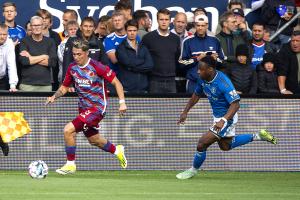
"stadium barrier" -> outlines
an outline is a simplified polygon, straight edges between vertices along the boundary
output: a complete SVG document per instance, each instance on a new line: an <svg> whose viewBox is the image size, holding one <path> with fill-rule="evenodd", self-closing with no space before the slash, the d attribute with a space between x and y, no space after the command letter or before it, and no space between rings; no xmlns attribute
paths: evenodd
<svg viewBox="0 0 300 200"><path fill-rule="evenodd" d="M190 167L199 136L207 131L212 124L212 117L210 107L206 98L201 98L198 104L191 110L185 125L180 127L176 124L180 113L188 100L188 95L158 96L138 96L132 95L125 99L129 110L124 117L120 118L118 114L118 100L115 96L110 98L106 117L101 123L100 132L112 142L118 144L124 144L127 156L129 170L180 170ZM214 144L208 151L206 160L203 166L205 170L259 171L300 171L300 100L299 96L283 96L272 97L268 96L242 97L239 113L239 122L236 130L237 134L255 132L262 128L266 128L279 138L279 144L275 146L264 142L255 142L228 152L223 152ZM24 112L24 116L32 129L31 133L10 143L10 155L6 158L0 152L0 169L26 169L31 161L40 159L45 161L51 169L59 168L65 161L63 134L63 126L77 115L77 99L74 94L61 98L54 105L45 106L44 103L49 93L0 93L0 112ZM77 137L77 164L78 170L120 170L117 160L111 155L89 145L83 134L79 133Z"/></svg>

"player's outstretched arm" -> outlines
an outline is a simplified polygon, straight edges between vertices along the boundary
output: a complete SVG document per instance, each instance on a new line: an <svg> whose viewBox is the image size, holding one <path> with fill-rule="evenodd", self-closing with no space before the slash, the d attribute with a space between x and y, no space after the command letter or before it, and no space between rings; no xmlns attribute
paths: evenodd
<svg viewBox="0 0 300 200"><path fill-rule="evenodd" d="M124 115L125 111L126 113L127 107L125 103L125 99L123 87L120 81L115 77L112 82L112 84L115 88L118 96L119 98L119 103L120 105L119 110L120 116Z"/></svg>
<svg viewBox="0 0 300 200"><path fill-rule="evenodd" d="M193 94L186 106L183 112L181 113L179 121L178 120L177 124L184 124L185 121L187 117L187 115L190 109L199 101L200 97L194 93Z"/></svg>
<svg viewBox="0 0 300 200"><path fill-rule="evenodd" d="M45 104L46 105L47 105L54 102L55 100L65 95L68 91L69 87L68 87L61 85L59 89L57 90L53 96L47 98L47 100Z"/></svg>

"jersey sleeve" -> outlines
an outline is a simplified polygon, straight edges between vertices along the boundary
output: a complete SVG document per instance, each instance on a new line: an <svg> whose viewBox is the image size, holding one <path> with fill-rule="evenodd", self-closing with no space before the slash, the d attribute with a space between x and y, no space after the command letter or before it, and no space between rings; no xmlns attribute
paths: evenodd
<svg viewBox="0 0 300 200"><path fill-rule="evenodd" d="M194 92L197 96L200 96L203 92L203 88L201 84L201 80L198 80L197 83L196 88Z"/></svg>
<svg viewBox="0 0 300 200"><path fill-rule="evenodd" d="M240 97L236 91L231 81L227 78L223 80L226 81L221 86L224 93L225 98L229 104L230 104L235 101L240 100Z"/></svg>
<svg viewBox="0 0 300 200"><path fill-rule="evenodd" d="M113 70L109 68L109 66L104 65L98 62L97 62L95 66L94 66L96 70L98 76L102 77L103 78L107 81L111 83L116 76L115 72Z"/></svg>
<svg viewBox="0 0 300 200"><path fill-rule="evenodd" d="M64 81L63 81L62 85L66 87L70 87L70 85L74 83L71 73L71 69L72 65L70 65L67 70Z"/></svg>
<svg viewBox="0 0 300 200"><path fill-rule="evenodd" d="M116 50L115 47L115 46L110 38L105 38L104 42L103 43L105 51L105 53L114 52Z"/></svg>

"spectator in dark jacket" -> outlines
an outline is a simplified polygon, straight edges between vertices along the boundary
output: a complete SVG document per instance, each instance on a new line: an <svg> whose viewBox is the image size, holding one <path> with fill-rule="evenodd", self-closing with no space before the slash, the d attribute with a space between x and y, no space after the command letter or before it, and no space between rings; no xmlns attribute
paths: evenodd
<svg viewBox="0 0 300 200"><path fill-rule="evenodd" d="M275 94L279 94L280 93L277 79L278 77L276 69L278 63L276 57L276 55L272 53L267 53L263 55L263 60L260 65L257 66L258 76L258 93L271 94L271 93Z"/></svg>
<svg viewBox="0 0 300 200"><path fill-rule="evenodd" d="M136 39L137 38L138 24L135 20L129 20L125 25L125 29L127 34L127 38L121 43L116 51L116 55L119 62L120 69L119 78L124 88L124 91L131 92L146 92L148 88L148 74L152 69L154 65L149 51L144 45L138 43Z"/></svg>
<svg viewBox="0 0 300 200"><path fill-rule="evenodd" d="M300 56L300 31L294 31L291 37L291 41L288 43L283 45L278 54L279 59L278 74L278 80L280 91L283 94L294 94L292 93L300 94L300 62L299 64Z"/></svg>
<svg viewBox="0 0 300 200"><path fill-rule="evenodd" d="M90 57L95 60L99 61L103 64L107 65L108 63L108 59L105 53L104 48L102 42L99 38L98 39L94 33L95 27L96 26L95 22L92 17L85 17L82 21L80 26L80 30L77 33L77 37L73 37L68 40L65 46L63 64L63 70L62 79L64 79L67 69L70 63L74 62L72 51L73 45L73 41L78 38L88 41L89 45L89 57Z"/></svg>
<svg viewBox="0 0 300 200"><path fill-rule="evenodd" d="M249 50L246 44L241 44L237 46L236 51L236 57L237 61L235 63L231 63L227 65L226 72L227 74L231 80L238 94L256 94L257 90L257 76L256 71L252 69L251 65L248 61L249 54Z"/></svg>
<svg viewBox="0 0 300 200"><path fill-rule="evenodd" d="M291 20L293 16L297 13L297 10L295 5L294 0L266 0L262 6L261 17L267 28L271 29L271 35L273 35L277 30L283 26L289 21ZM294 21L294 22L285 29L283 31L278 37L278 47L280 48L283 44L288 42L293 31L293 27L294 27L298 24L297 20Z"/></svg>
<svg viewBox="0 0 300 200"><path fill-rule="evenodd" d="M231 12L225 12L220 18L220 24L222 29L220 33L215 36L220 40L221 48L223 49L226 62L227 62L231 63L236 62L235 51L236 47L240 44L246 44L248 40L248 32L246 31L242 32L239 34L233 34L233 33L237 28L237 21L235 15Z"/></svg>

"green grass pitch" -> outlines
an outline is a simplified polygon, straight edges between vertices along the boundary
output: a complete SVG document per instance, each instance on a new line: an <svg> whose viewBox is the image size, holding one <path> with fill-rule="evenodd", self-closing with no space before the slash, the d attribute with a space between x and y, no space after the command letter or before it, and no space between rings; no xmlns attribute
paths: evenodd
<svg viewBox="0 0 300 200"><path fill-rule="evenodd" d="M75 200L97 200L130 200L157 199L184 200L189 199L194 200L198 199L209 200L253 200L257 199L266 200L285 200L300 199L300 172L295 172L286 173L284 172L220 172L202 171L195 177L189 180L176 180L175 175L179 172L175 171L79 171L72 175L68 176L63 176L50 172L46 179L40 180L31 179L25 171L0 171L0 200L31 200L35 199L44 200L52 199Z"/></svg>

